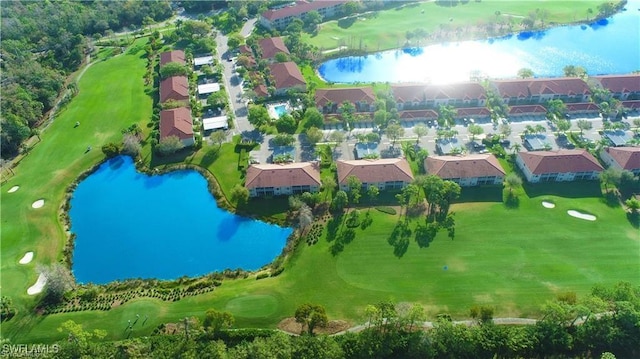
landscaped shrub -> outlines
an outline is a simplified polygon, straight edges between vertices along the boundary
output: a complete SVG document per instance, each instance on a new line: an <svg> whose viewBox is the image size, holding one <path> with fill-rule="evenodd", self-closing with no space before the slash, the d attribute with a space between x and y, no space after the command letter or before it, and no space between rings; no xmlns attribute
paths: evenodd
<svg viewBox="0 0 640 359"><path fill-rule="evenodd" d="M375 207L378 211L392 215L398 214L397 213L397 212L394 208L386 206L378 206L376 207Z"/></svg>
<svg viewBox="0 0 640 359"><path fill-rule="evenodd" d="M359 210L354 210L353 211L349 213L346 223L347 227L352 228L354 228L360 226Z"/></svg>
<svg viewBox="0 0 640 359"><path fill-rule="evenodd" d="M285 268L284 267L280 267L278 268L271 273L271 277L275 277L279 275L283 272Z"/></svg>
<svg viewBox="0 0 640 359"><path fill-rule="evenodd" d="M269 277L269 274L265 272L264 272L262 273L261 273L256 276L256 280L264 279L265 278Z"/></svg>
<svg viewBox="0 0 640 359"><path fill-rule="evenodd" d="M118 155L120 151L118 144L112 142L106 144L101 147L102 151L105 155L107 158L114 157ZM88 146L87 151L88 151L92 148Z"/></svg>

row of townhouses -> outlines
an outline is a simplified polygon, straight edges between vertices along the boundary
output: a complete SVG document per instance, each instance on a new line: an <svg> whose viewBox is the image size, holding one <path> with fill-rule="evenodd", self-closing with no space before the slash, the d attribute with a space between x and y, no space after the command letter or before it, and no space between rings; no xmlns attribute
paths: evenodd
<svg viewBox="0 0 640 359"><path fill-rule="evenodd" d="M583 149L570 150L521 152L516 155L516 162L528 182L534 183L543 182L562 182L582 180L596 180L603 168L595 157ZM285 164L253 164L247 170L245 185L252 197L261 196L287 195L319 191L321 185L319 168L317 161ZM457 183L462 186L498 185L503 182L505 171L493 154L475 154L464 156L430 156L425 159L424 166L428 173ZM413 176L408 162L402 158L359 160L337 160L338 185L344 190L348 189L348 176L356 176L362 183L364 188L375 185L381 190L400 189L413 181ZM631 172L640 176L640 147L612 147L603 149L601 157L608 166Z"/></svg>
<svg viewBox="0 0 640 359"><path fill-rule="evenodd" d="M590 102L591 91L588 83L581 78L546 78L535 79L491 80L486 87L477 82L469 82L443 85L423 84L397 84L391 86L391 92L396 102L401 120L427 120L437 118L439 114L432 110L442 105L451 105L457 108L456 118L474 117L485 118L490 116L489 110L485 107L487 99L487 88L497 95L506 104L510 106L509 116L539 115L547 113L544 105L550 100L559 99L565 102L569 113L580 115L598 114L598 106ZM375 112L376 97L371 87L355 87L353 88L327 89L316 89L315 99L318 109L325 114L337 114L340 105L345 101L354 104L357 112ZM634 109L640 108L640 74L625 75L596 76L588 78L593 85L608 89L613 97L621 101L624 107Z"/></svg>

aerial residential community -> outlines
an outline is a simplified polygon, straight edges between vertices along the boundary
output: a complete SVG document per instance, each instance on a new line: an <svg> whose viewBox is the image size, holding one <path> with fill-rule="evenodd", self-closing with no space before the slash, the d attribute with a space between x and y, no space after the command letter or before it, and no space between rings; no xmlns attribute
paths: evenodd
<svg viewBox="0 0 640 359"><path fill-rule="evenodd" d="M347 0L36 2L18 0L2 4L0 212L0 357L89 358L634 358L640 356L640 4L639 0L511 1L457 0L403 1Z"/></svg>

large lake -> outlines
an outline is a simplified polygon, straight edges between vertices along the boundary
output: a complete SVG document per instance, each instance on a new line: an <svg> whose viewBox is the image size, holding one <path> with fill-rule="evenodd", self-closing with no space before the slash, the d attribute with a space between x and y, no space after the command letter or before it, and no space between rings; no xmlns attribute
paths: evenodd
<svg viewBox="0 0 640 359"><path fill-rule="evenodd" d="M73 272L78 282L85 283L90 282L99 284L130 278L145 278L174 279L183 276L196 276L228 268L254 270L270 262L281 253L292 230L235 215L219 208L207 188L207 180L196 171L184 170L162 175L148 176L137 172L130 157L117 157L102 164L97 171L78 184L71 201L71 231L77 235L73 257Z"/></svg>
<svg viewBox="0 0 640 359"><path fill-rule="evenodd" d="M468 81L472 74L478 73L493 78L515 78L520 68L531 68L536 77L554 77L563 75L563 68L567 65L578 65L584 67L590 75L603 74L622 74L640 70L640 1L630 1L623 12L589 25L564 26L540 32L528 32L497 39L459 42L388 51L362 56L343 57L325 62L317 69L320 75L325 81L343 83L366 82L420 82L447 83Z"/></svg>

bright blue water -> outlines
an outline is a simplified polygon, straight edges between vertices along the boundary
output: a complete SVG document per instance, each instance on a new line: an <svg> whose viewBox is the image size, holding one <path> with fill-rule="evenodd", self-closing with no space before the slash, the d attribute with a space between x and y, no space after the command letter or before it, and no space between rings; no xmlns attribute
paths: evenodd
<svg viewBox="0 0 640 359"><path fill-rule="evenodd" d="M292 229L277 226L235 215L219 208L207 188L207 182L203 176L192 170L178 171L163 175L149 176L137 172L130 157L117 157L102 164L97 171L81 182L73 194L70 213L72 231L76 236L72 268L77 281L84 283L91 282L100 284L130 278L146 278L173 279L183 276L196 276L219 270L241 268L252 271L270 262L280 254Z"/></svg>
<svg viewBox="0 0 640 359"><path fill-rule="evenodd" d="M480 41L469 41L434 45L418 48L387 51L365 56L339 58L325 62L318 69L319 73L326 81L347 83L360 82L413 82L426 81L436 83L466 82L472 75L479 74L494 78L517 78L517 71L522 68L531 68L536 77L549 77L562 76L565 65L583 66L589 74L620 74L640 70L640 1L630 1L623 12L589 25L566 26L539 32L527 32L502 38Z"/></svg>
<svg viewBox="0 0 640 359"><path fill-rule="evenodd" d="M287 112L286 105L282 105L282 104L274 107L274 109L279 118L286 114L287 114Z"/></svg>

